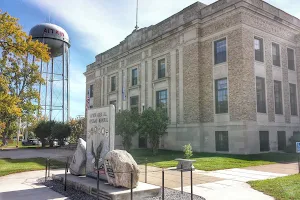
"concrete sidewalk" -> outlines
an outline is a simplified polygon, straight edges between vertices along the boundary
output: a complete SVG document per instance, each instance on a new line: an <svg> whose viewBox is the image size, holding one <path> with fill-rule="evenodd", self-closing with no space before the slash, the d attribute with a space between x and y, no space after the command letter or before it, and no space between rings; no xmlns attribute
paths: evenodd
<svg viewBox="0 0 300 200"><path fill-rule="evenodd" d="M45 171L33 171L31 172L26 172L8 175L6 176L0 177L0 200L29 200L33 199L44 200L63 200L67 199L67 198L45 186L38 183L36 180L44 176Z"/></svg>
<svg viewBox="0 0 300 200"><path fill-rule="evenodd" d="M203 196L206 200L216 200L221 198L223 200L251 200L255 199L264 200L273 200L274 198L264 194L258 191L251 188L249 184L246 183L249 181L270 179L280 177L286 176L289 174L284 174L252 170L248 169L244 169L234 168L235 169L230 169L213 171L209 172L201 171L198 170L194 173L198 173L204 175L222 178L223 180L210 183L197 184L193 185L193 192L194 194ZM187 186L183 188L185 192L190 192L192 187ZM175 188L176 190L180 190L180 188Z"/></svg>
<svg viewBox="0 0 300 200"><path fill-rule="evenodd" d="M250 181L270 179L276 178L298 173L298 167L297 163L290 163L288 164L275 164L242 168L225 169L225 170L208 171L196 170L193 173L193 194L195 194L203 197L207 200L217 200L221 199L236 200L251 200L255 199L264 200L270 200L274 198L264 194L251 188L247 182ZM175 170L165 170L165 186L172 189L181 190L180 183L180 172ZM162 178L161 171L162 169L154 167L148 167L147 182L157 185L161 185ZM191 193L190 172L183 172L183 190L188 193ZM143 166L139 166L141 170L140 178L141 182L145 180L145 174Z"/></svg>

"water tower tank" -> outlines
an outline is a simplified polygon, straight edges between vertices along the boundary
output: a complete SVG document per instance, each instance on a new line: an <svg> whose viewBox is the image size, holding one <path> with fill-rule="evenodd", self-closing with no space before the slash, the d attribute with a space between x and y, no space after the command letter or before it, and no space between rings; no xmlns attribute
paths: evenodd
<svg viewBox="0 0 300 200"><path fill-rule="evenodd" d="M38 102L39 108L38 113L45 117L46 119L59 121L66 122L69 120L70 112L70 81L69 77L70 69L69 71L70 53L70 44L69 37L66 31L62 28L54 24L48 23L42 23L35 26L31 29L29 34L31 35L33 40L38 40L38 41L48 45L51 58L49 62L38 61L40 72L42 76L45 81L45 84L39 84L39 90L40 98ZM34 63L34 58L32 60Z"/></svg>
<svg viewBox="0 0 300 200"><path fill-rule="evenodd" d="M70 45L69 37L66 31L62 28L54 24L48 23L42 23L35 26L31 29L29 34L31 35L34 40L38 40L43 43L47 44L50 49L50 53L51 57L57 57L63 54L63 48L62 48L64 43L66 44L69 49Z"/></svg>

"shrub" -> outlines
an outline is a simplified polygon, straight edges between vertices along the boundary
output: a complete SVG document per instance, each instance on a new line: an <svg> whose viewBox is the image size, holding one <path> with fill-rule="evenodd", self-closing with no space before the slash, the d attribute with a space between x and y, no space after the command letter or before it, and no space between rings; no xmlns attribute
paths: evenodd
<svg viewBox="0 0 300 200"><path fill-rule="evenodd" d="M46 138L50 138L51 136L51 130L53 126L56 123L53 121L47 121L41 120L43 121L40 121L34 130L34 132L36 136L36 137L40 139L42 143L42 147L45 147L46 142Z"/></svg>
<svg viewBox="0 0 300 200"><path fill-rule="evenodd" d="M193 155L192 147L191 144L188 144L183 146L184 157L187 159L191 158Z"/></svg>
<svg viewBox="0 0 300 200"><path fill-rule="evenodd" d="M116 131L115 129L116 134L121 136L122 140L122 144L124 148L126 151L130 151L130 149L132 145L132 137L137 133L138 125L137 121L138 119L139 114L137 112L133 112L128 110L124 110L119 112L116 114L116 121L115 119L116 125Z"/></svg>
<svg viewBox="0 0 300 200"><path fill-rule="evenodd" d="M85 124L85 118L82 118L78 119L71 119L68 124L69 124L70 128L71 128L70 143L77 143L77 142L80 137L80 136L84 134Z"/></svg>
<svg viewBox="0 0 300 200"><path fill-rule="evenodd" d="M166 110L164 109L157 108L156 110L151 109L153 108L149 108L145 110L144 110L140 118L138 128L139 126L139 131L141 135L143 135L148 138L151 145L153 154L156 155L159 147L160 137L164 135L166 132L168 123L168 119Z"/></svg>
<svg viewBox="0 0 300 200"><path fill-rule="evenodd" d="M71 133L71 129L69 125L70 124L66 124L62 122L57 122L52 126L51 131L51 137L59 140L60 145L63 145L64 144L64 140L69 137Z"/></svg>
<svg viewBox="0 0 300 200"><path fill-rule="evenodd" d="M293 135L292 138L291 136L289 140L289 144L286 148L285 151L288 153L296 153L296 142L300 142L300 134L297 134Z"/></svg>

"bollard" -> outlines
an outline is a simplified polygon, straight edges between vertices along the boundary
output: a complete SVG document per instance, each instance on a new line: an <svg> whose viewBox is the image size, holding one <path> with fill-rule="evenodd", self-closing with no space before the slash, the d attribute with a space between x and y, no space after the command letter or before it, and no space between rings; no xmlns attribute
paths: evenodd
<svg viewBox="0 0 300 200"><path fill-rule="evenodd" d="M48 163L48 159L46 157L46 161L45 172L45 182L47 179L47 175Z"/></svg>
<svg viewBox="0 0 300 200"><path fill-rule="evenodd" d="M50 177L50 172L51 166L50 168L51 163L50 162L50 158L48 158L48 177Z"/></svg>
<svg viewBox="0 0 300 200"><path fill-rule="evenodd" d="M100 177L98 163L99 163L97 160L97 199L99 200L99 179Z"/></svg>
<svg viewBox="0 0 300 200"><path fill-rule="evenodd" d="M146 157L145 168L145 183L147 183L147 159Z"/></svg>
<svg viewBox="0 0 300 200"><path fill-rule="evenodd" d="M164 192L164 187L165 189L164 184L164 169L162 169L162 200L164 200L164 195L165 197Z"/></svg>
<svg viewBox="0 0 300 200"><path fill-rule="evenodd" d="M183 166L181 163L181 194L183 194Z"/></svg>
<svg viewBox="0 0 300 200"><path fill-rule="evenodd" d="M192 173L193 171L192 166L190 171L191 173L191 200L193 200L193 180Z"/></svg>
<svg viewBox="0 0 300 200"><path fill-rule="evenodd" d="M300 153L298 156L298 171L300 175Z"/></svg>
<svg viewBox="0 0 300 200"><path fill-rule="evenodd" d="M65 169L65 174L64 187L64 191L68 190L67 189L67 174L68 162L66 162Z"/></svg>
<svg viewBox="0 0 300 200"><path fill-rule="evenodd" d="M69 171L68 172L69 165L69 157L67 157L67 174Z"/></svg>
<svg viewBox="0 0 300 200"><path fill-rule="evenodd" d="M131 172L131 200L133 200L133 172Z"/></svg>

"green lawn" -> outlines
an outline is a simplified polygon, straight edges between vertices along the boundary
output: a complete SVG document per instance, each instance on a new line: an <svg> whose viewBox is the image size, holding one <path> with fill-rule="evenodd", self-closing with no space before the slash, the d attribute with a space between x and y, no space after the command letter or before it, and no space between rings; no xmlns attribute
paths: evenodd
<svg viewBox="0 0 300 200"><path fill-rule="evenodd" d="M275 153L269 153L250 155L234 155L226 154L204 153L194 153L192 159L197 161L194 164L196 169L209 171L216 170L224 169L237 168L262 165L271 164L279 162L291 162L297 160L297 154ZM138 164L144 164L147 158L148 165L153 166L161 167L162 168L175 167L178 163L173 159L179 158L183 158L183 152L178 151L160 150L156 156L153 156L151 150L135 149L130 152Z"/></svg>
<svg viewBox="0 0 300 200"><path fill-rule="evenodd" d="M0 159L0 177L3 176L10 174L28 171L41 170L45 169L45 158L40 158L20 159L8 159L4 158L6 159ZM58 161L52 160L51 161L51 169L60 168L64 168L64 163Z"/></svg>
<svg viewBox="0 0 300 200"><path fill-rule="evenodd" d="M265 180L259 181L252 181L248 183L253 187L251 188L253 188L273 197L277 200L300 200L300 174L296 174L298 175L294 175L272 179Z"/></svg>

